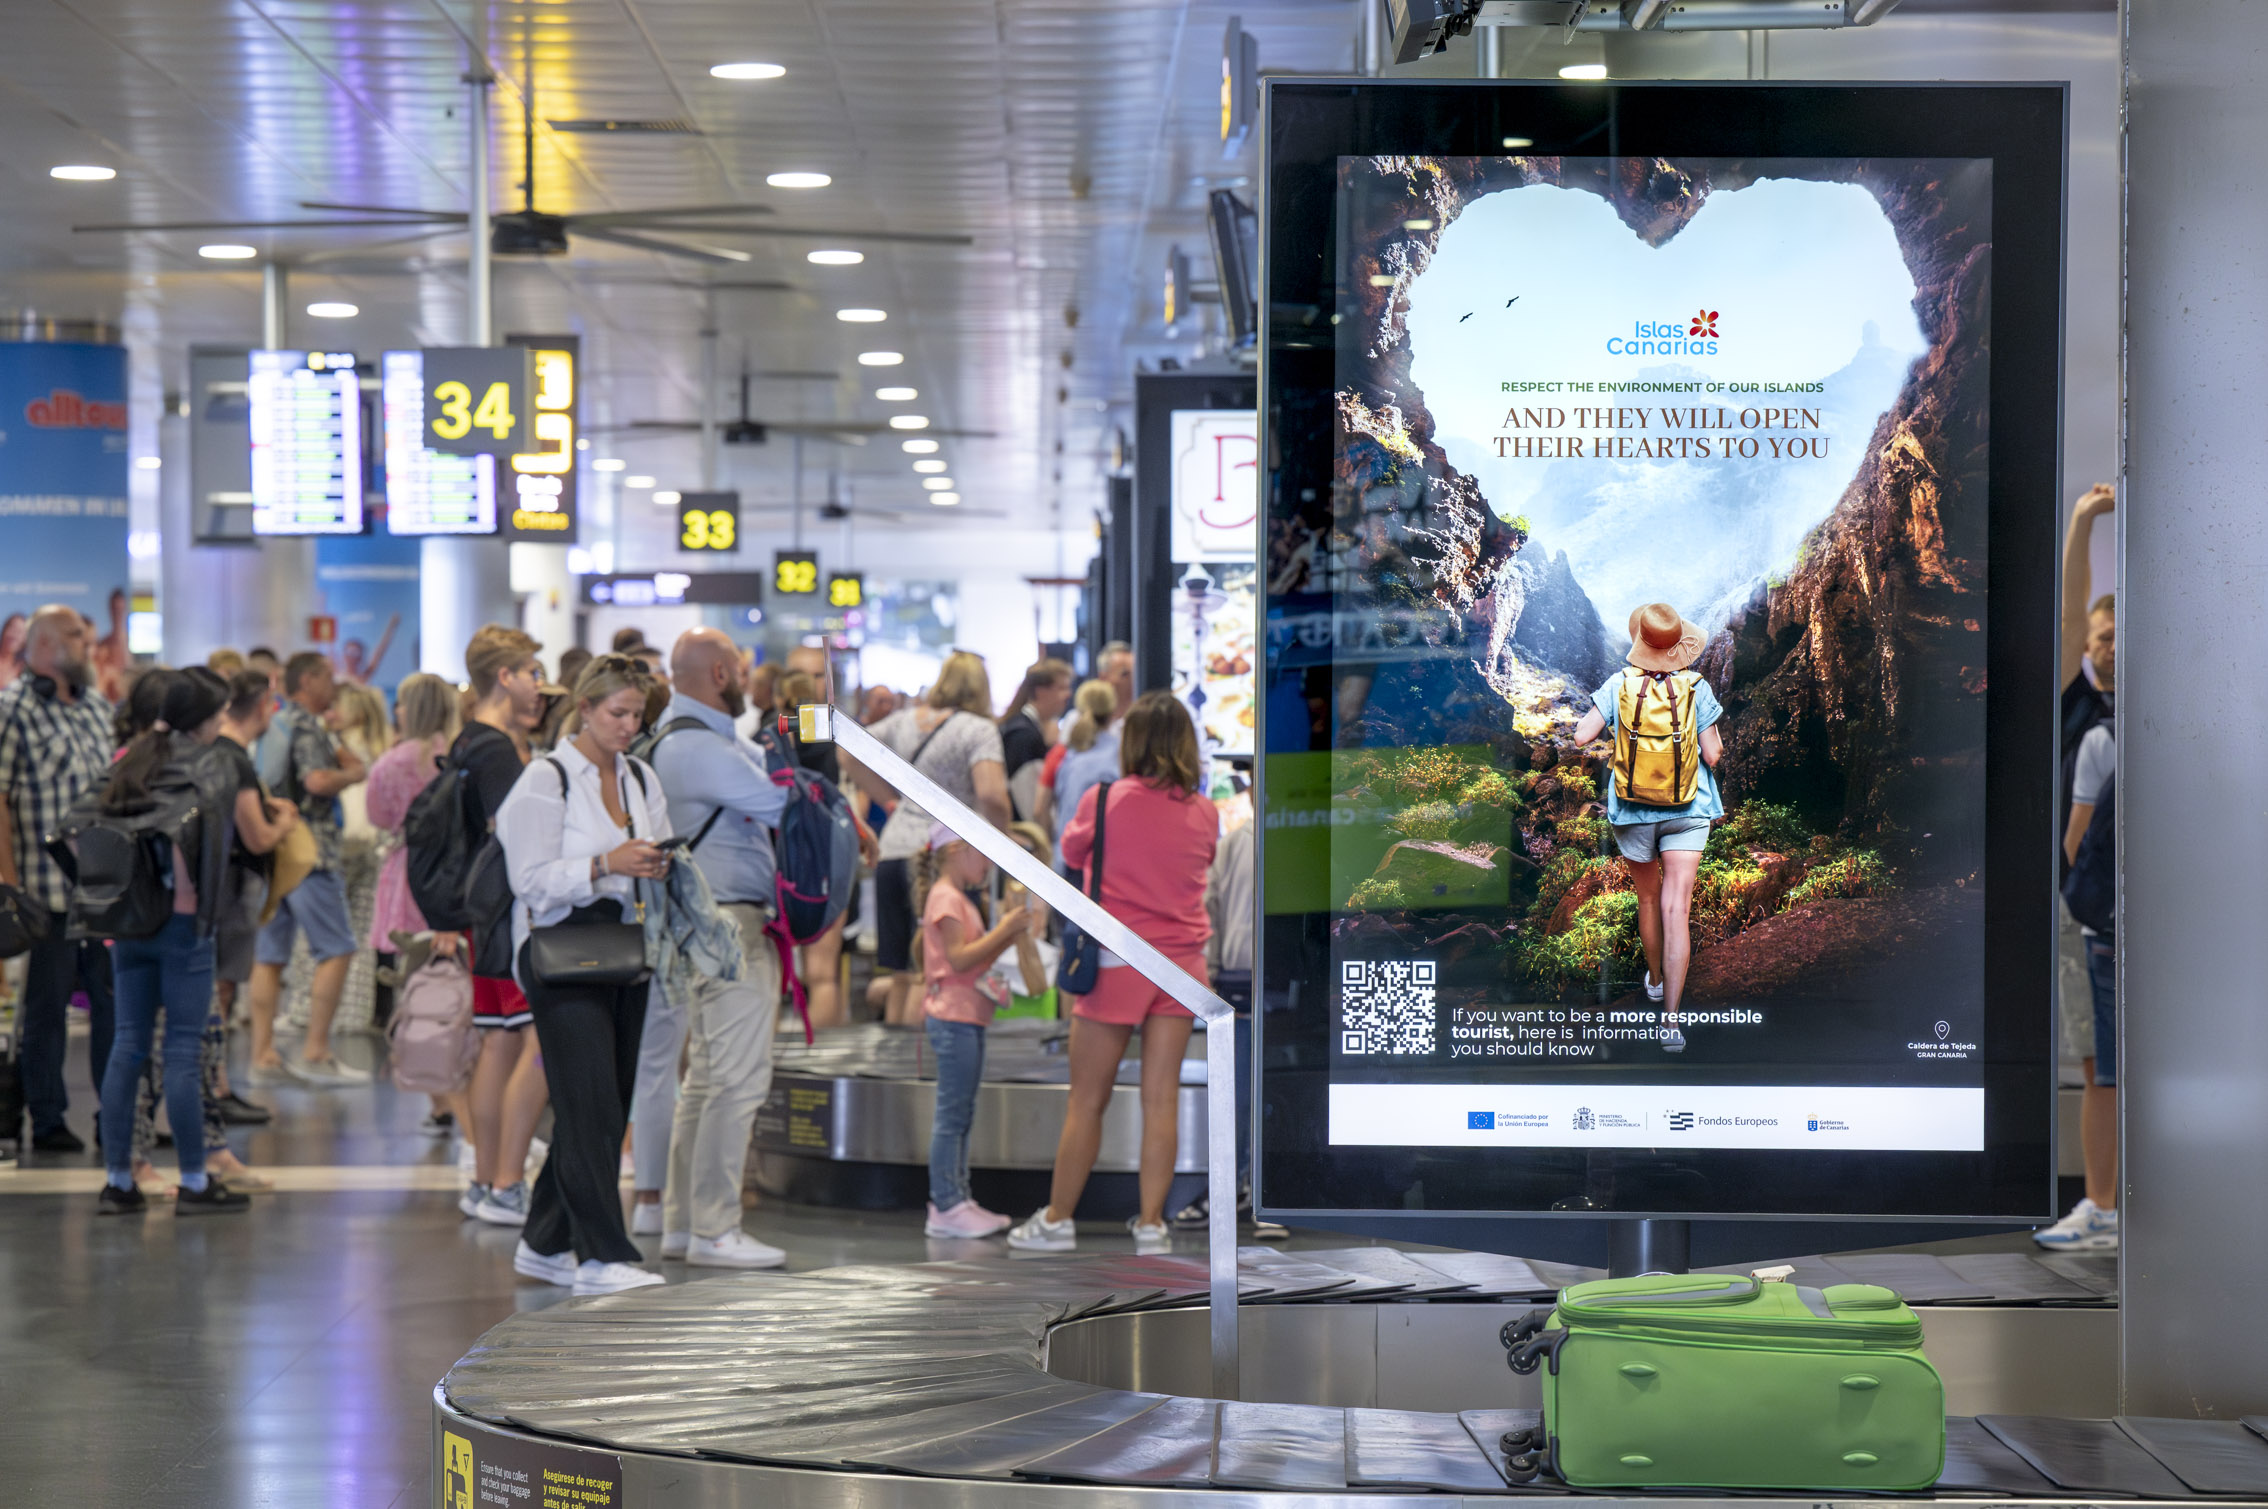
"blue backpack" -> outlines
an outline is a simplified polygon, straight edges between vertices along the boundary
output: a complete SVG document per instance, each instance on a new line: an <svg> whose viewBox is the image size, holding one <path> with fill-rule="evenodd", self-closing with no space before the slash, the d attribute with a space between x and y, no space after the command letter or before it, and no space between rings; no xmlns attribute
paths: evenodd
<svg viewBox="0 0 2268 1509"><path fill-rule="evenodd" d="M790 792L776 835L776 914L793 943L807 943L823 935L847 909L856 880L859 857L858 834L849 803L832 782L800 766L773 770L772 781Z"/></svg>
<svg viewBox="0 0 2268 1509"><path fill-rule="evenodd" d="M2114 780L2093 810L2075 859L2061 884L2063 898L2072 918L2108 941L2114 937L2117 895Z"/></svg>

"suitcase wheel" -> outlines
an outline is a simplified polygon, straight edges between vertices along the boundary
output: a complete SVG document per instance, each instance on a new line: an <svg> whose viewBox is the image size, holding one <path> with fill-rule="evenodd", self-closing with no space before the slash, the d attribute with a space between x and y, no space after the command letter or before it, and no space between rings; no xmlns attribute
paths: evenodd
<svg viewBox="0 0 2268 1509"><path fill-rule="evenodd" d="M1508 1351L1518 1346L1521 1342L1543 1330L1552 1312L1549 1307L1531 1310L1518 1319L1506 1321L1500 1329L1500 1342Z"/></svg>
<svg viewBox="0 0 2268 1509"><path fill-rule="evenodd" d="M1537 1453L1529 1451L1507 1457L1506 1469L1508 1482L1516 1484L1530 1482L1539 1475L1541 1463Z"/></svg>
<svg viewBox="0 0 2268 1509"><path fill-rule="evenodd" d="M1544 1446L1545 1434L1541 1426L1505 1432L1500 1439L1500 1446L1507 1456L1515 1455Z"/></svg>

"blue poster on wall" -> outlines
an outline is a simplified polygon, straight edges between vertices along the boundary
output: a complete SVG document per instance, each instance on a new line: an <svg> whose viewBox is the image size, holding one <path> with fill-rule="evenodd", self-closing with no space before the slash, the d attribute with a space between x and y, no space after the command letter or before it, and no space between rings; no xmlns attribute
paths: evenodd
<svg viewBox="0 0 2268 1509"><path fill-rule="evenodd" d="M0 343L0 541L0 620L54 602L75 608L108 631L111 597L123 598L129 587L128 528L127 355L122 346L67 343Z"/></svg>
<svg viewBox="0 0 2268 1509"><path fill-rule="evenodd" d="M385 692L390 702L396 684L419 665L420 540L380 535L320 537L316 545L316 571L320 614L330 619L336 643L316 645L330 652L341 675Z"/></svg>

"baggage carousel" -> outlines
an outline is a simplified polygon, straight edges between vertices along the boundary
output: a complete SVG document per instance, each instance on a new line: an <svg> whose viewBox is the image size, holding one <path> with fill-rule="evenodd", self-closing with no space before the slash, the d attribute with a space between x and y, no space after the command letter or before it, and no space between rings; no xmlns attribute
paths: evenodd
<svg viewBox="0 0 2268 1509"><path fill-rule="evenodd" d="M923 1031L864 1024L828 1030L807 1046L793 1033L779 1039L771 1093L756 1122L750 1178L766 1194L802 1203L875 1209L917 1207L926 1197L926 1170L934 1094L934 1067ZM977 1199L995 1209L1020 1209L1043 1202L1068 1096L1067 1021L999 1020L988 1034L986 1066L970 1137L970 1161ZM1133 1212L1140 1135L1138 1039L1119 1071L1088 1196L1078 1213L1087 1219L1115 1219ZM1201 1191L1206 1142L1204 1037L1196 1033L1182 1068L1175 1209Z"/></svg>
<svg viewBox="0 0 2268 1509"><path fill-rule="evenodd" d="M1507 1460L1502 1438L1540 1423L1536 1382L1505 1370L1498 1327L1593 1271L1487 1254L1366 1248L1239 1252L1245 1398L1206 1399L1205 1263L1185 1256L1041 1257L738 1275L562 1305L502 1322L434 1391L434 1505L624 1506L1098 1506L1159 1500L1208 1509L1290 1491L1312 1505L1348 1505L1416 1491L1484 1498L1570 1491ZM2117 1338L2113 1264L2076 1255L1894 1253L1793 1259L1798 1283L1887 1282L1914 1299L1952 1411L1945 1477L1929 1498L1944 1500L2268 1501L2267 1422L2112 1419Z"/></svg>

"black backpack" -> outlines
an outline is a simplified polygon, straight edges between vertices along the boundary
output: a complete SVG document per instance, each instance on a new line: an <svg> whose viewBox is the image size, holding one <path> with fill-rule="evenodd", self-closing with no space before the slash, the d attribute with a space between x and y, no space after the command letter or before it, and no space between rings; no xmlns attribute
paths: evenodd
<svg viewBox="0 0 2268 1509"><path fill-rule="evenodd" d="M48 840L48 849L72 884L65 935L75 941L150 937L164 927L174 912L173 851L179 846L192 873L199 875L207 801L194 772L184 761L171 761L151 779L148 799L128 812L104 810L99 787L71 807L63 829Z"/></svg>
<svg viewBox="0 0 2268 1509"><path fill-rule="evenodd" d="M2072 918L2107 941L2114 938L2117 894L2114 779L2091 814L2076 856L2061 884L2063 898Z"/></svg>
<svg viewBox="0 0 2268 1509"><path fill-rule="evenodd" d="M429 928L452 932L470 927L471 919L465 908L466 885L473 859L488 836L486 824L473 821L469 771L458 762L453 749L441 759L435 775L413 800L404 817L405 874L411 895Z"/></svg>

